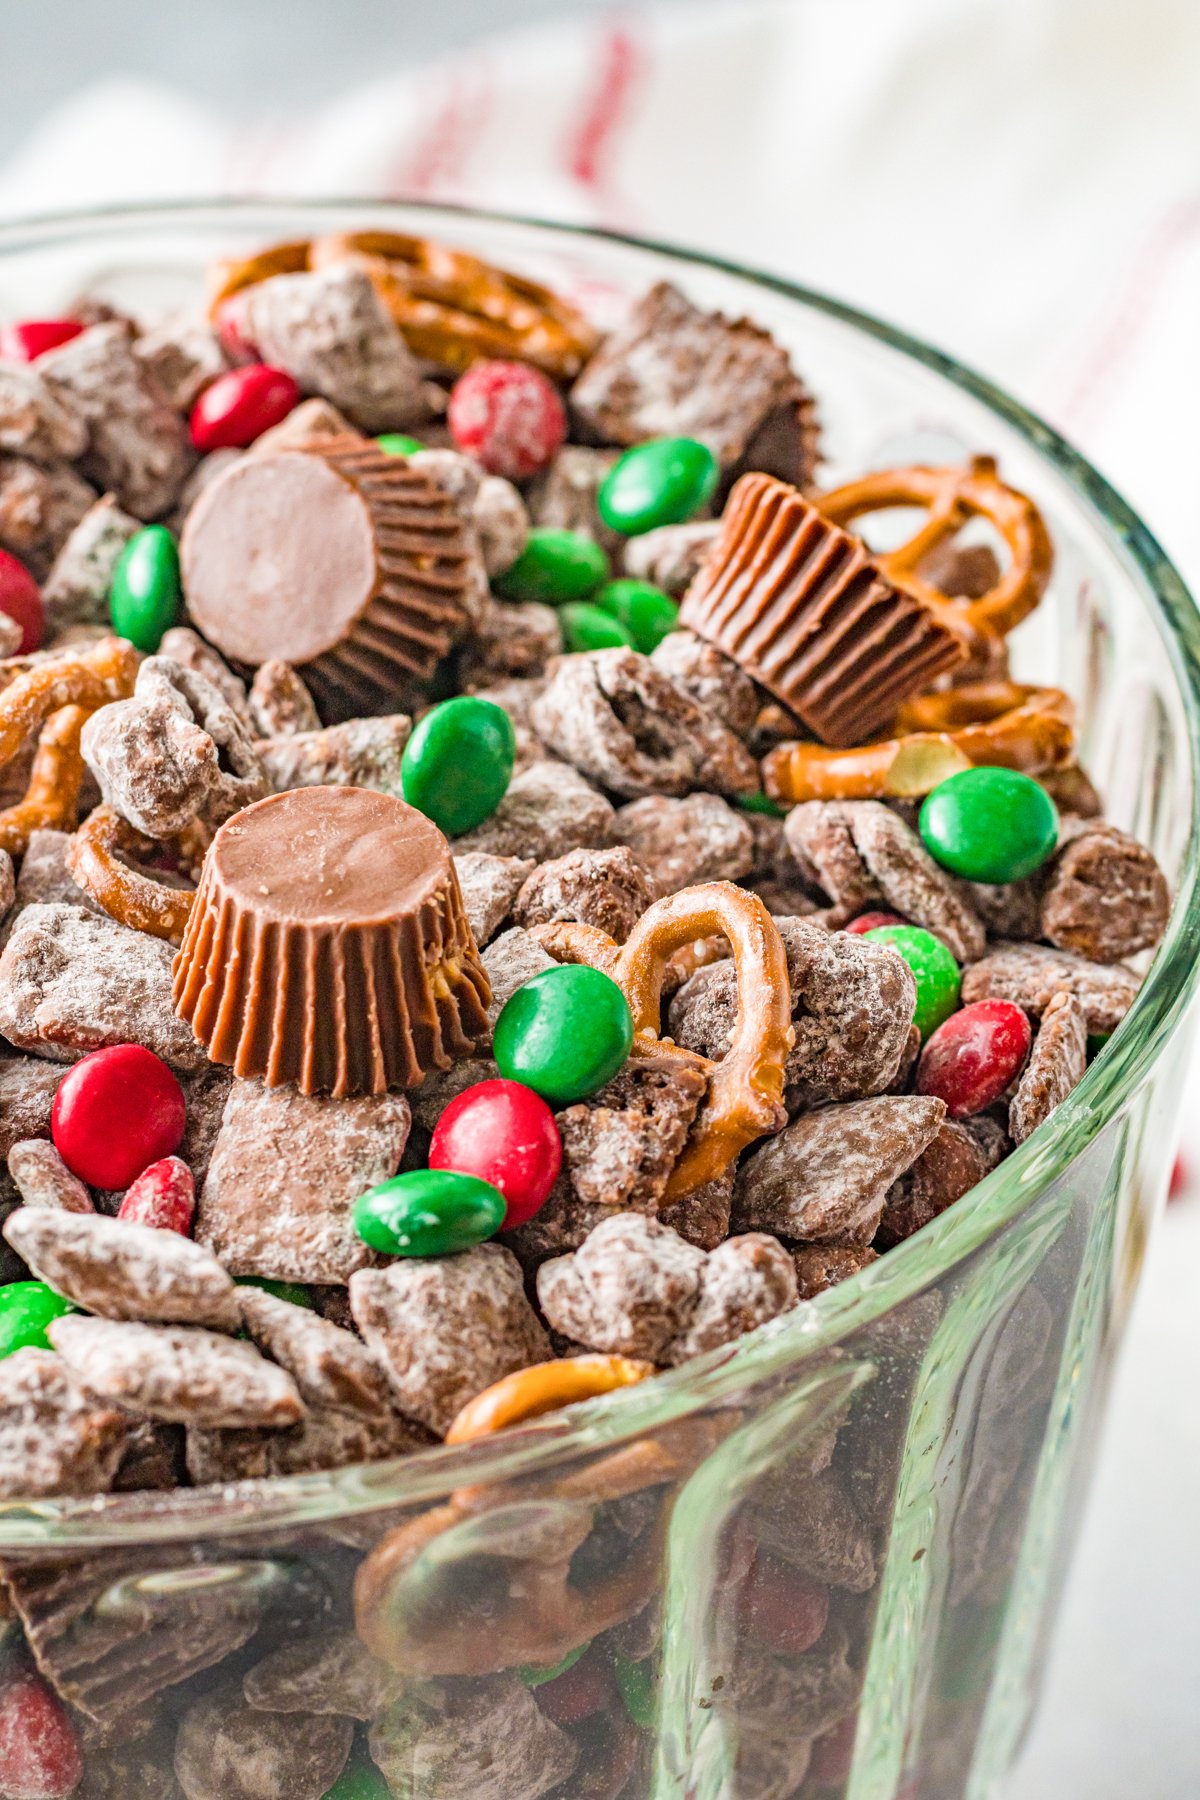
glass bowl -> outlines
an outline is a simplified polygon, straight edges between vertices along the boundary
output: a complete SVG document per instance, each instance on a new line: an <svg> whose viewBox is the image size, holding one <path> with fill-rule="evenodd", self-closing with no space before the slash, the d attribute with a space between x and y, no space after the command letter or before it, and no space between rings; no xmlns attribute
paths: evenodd
<svg viewBox="0 0 1200 1800"><path fill-rule="evenodd" d="M1069 689L1082 708L1082 759L1105 795L1107 815L1153 845L1178 895L1168 931L1130 1015L1053 1118L966 1198L863 1273L740 1342L645 1384L463 1448L438 1447L392 1463L237 1487L0 1507L0 1563L43 1664L77 1706L91 1772L84 1792L140 1800L320 1800L352 1741L357 1770L336 1794L434 1800L957 1800L999 1795L1031 1711L1113 1362L1168 1172L1197 975L1196 832L1200 628L1184 585L1144 526L1088 463L1017 403L943 355L824 297L711 259L614 237L447 209L349 203L178 206L49 220L0 232L0 308L6 316L50 316L82 289L145 314L197 299L208 260L323 231L376 226L440 238L573 292L605 323L655 280L673 280L696 302L754 318L784 342L820 399L830 482L885 464L990 452L1045 511L1058 551L1049 597L1013 640L1017 671ZM190 1751L171 1775L180 1721ZM545 1675L588 1645L569 1675Z"/></svg>

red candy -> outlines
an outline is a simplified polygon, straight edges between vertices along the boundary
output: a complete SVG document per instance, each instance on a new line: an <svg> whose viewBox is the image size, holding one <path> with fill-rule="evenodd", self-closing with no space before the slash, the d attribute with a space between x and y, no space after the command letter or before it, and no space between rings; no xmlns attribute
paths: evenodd
<svg viewBox="0 0 1200 1800"><path fill-rule="evenodd" d="M165 1063L142 1045L125 1044L94 1051L72 1067L58 1086L52 1109L51 1136L68 1169L89 1185L106 1190L127 1189L149 1165L173 1154L182 1139L186 1120L185 1100L177 1079Z"/></svg>
<svg viewBox="0 0 1200 1800"><path fill-rule="evenodd" d="M747 1628L768 1648L783 1656L802 1655L817 1643L824 1631L829 1615L829 1594L826 1588L805 1578L784 1562L760 1552L741 1595L741 1613Z"/></svg>
<svg viewBox="0 0 1200 1800"><path fill-rule="evenodd" d="M950 1116L959 1118L978 1113L1001 1097L1018 1074L1028 1054L1032 1037L1029 1019L1021 1008L1005 1000L986 1000L967 1005L944 1021L928 1039L918 1065L917 1086L919 1094L944 1099Z"/></svg>
<svg viewBox="0 0 1200 1800"><path fill-rule="evenodd" d="M58 319L54 320L28 320L13 323L0 327L0 360L26 362L31 362L47 352L72 340L83 332L84 326L76 320Z"/></svg>
<svg viewBox="0 0 1200 1800"><path fill-rule="evenodd" d="M498 1188L508 1203L502 1229L510 1230L532 1218L548 1197L561 1167L562 1147L552 1111L543 1098L523 1084L507 1079L491 1079L465 1090L442 1112L432 1137L428 1159L428 1167L478 1176Z"/></svg>
<svg viewBox="0 0 1200 1800"><path fill-rule="evenodd" d="M560 1675L538 1686L536 1692L539 1709L558 1725L568 1728L594 1715L610 1703L613 1693L614 1683L609 1669L596 1651L592 1649Z"/></svg>
<svg viewBox="0 0 1200 1800"><path fill-rule="evenodd" d="M819 1785L840 1786L850 1777L858 1720L858 1713L851 1713L813 1742L811 1758L807 1772L809 1780Z"/></svg>
<svg viewBox="0 0 1200 1800"><path fill-rule="evenodd" d="M847 933L859 935L876 928L903 926L909 925L910 921L901 915L884 911L872 911L860 915L843 928Z"/></svg>
<svg viewBox="0 0 1200 1800"><path fill-rule="evenodd" d="M71 1722L60 1700L34 1673L21 1673L0 1689L0 1793L8 1800L65 1800L82 1781L83 1767L79 1745Z"/></svg>
<svg viewBox="0 0 1200 1800"><path fill-rule="evenodd" d="M44 616L38 585L23 564L9 552L0 549L0 610L22 627L22 637L16 653L25 656L38 649L44 633Z"/></svg>
<svg viewBox="0 0 1200 1800"><path fill-rule="evenodd" d="M564 406L556 388L541 371L527 364L502 361L481 361L472 365L458 380L451 391L446 418L457 448L475 457L490 472L518 482L543 469L565 440L567 424Z"/></svg>
<svg viewBox="0 0 1200 1800"><path fill-rule="evenodd" d="M186 1163L176 1156L170 1156L152 1164L139 1175L123 1198L117 1216L121 1221L159 1229L173 1230L184 1236L190 1235L195 1209L195 1190L192 1172Z"/></svg>
<svg viewBox="0 0 1200 1800"><path fill-rule="evenodd" d="M193 445L204 454L219 448L246 448L270 428L281 422L295 408L301 393L293 378L283 371L259 362L224 373L203 391L193 407L190 424Z"/></svg>

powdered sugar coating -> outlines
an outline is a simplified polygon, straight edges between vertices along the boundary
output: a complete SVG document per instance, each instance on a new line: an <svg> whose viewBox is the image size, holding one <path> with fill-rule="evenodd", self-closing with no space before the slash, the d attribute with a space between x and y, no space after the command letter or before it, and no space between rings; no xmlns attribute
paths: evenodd
<svg viewBox="0 0 1200 1800"><path fill-rule="evenodd" d="M666 1054L636 1056L591 1098L561 1111L556 1117L563 1148L564 1169L576 1198L586 1206L627 1207L653 1212L662 1196L708 1086L705 1074L688 1059Z"/></svg>
<svg viewBox="0 0 1200 1800"><path fill-rule="evenodd" d="M742 739L749 734L759 711L759 697L753 682L738 665L716 648L686 629L679 629L668 634L651 653L651 663L689 692L697 702ZM695 527L677 527L665 529L691 530ZM631 548L642 540L634 539Z"/></svg>
<svg viewBox="0 0 1200 1800"><path fill-rule="evenodd" d="M462 1796L471 1800L539 1800L551 1792L574 1793L568 1782L579 1755L575 1742L545 1715L517 1675L511 1672L481 1678L413 1684L407 1696L373 1720L369 1737L370 1754L394 1795Z"/></svg>
<svg viewBox="0 0 1200 1800"><path fill-rule="evenodd" d="M140 529L140 521L121 509L112 495L106 495L89 508L60 548L41 593L48 634L53 634L77 623L107 623L109 593L118 559L131 537Z"/></svg>
<svg viewBox="0 0 1200 1800"><path fill-rule="evenodd" d="M1159 943L1171 908L1167 882L1152 853L1127 834L1099 821L1084 827L1078 824L1051 864L1041 904L1040 934L1057 947L1102 963L1114 963Z"/></svg>
<svg viewBox="0 0 1200 1800"><path fill-rule="evenodd" d="M181 1719L175 1749L175 1772L187 1800L322 1800L345 1767L352 1745L352 1722L332 1715L274 1714L253 1709L246 1704L237 1680L196 1700Z"/></svg>
<svg viewBox="0 0 1200 1800"><path fill-rule="evenodd" d="M675 1231L688 1242L703 1250L714 1250L729 1235L735 1173L733 1167L676 1200L660 1206L658 1216L661 1223Z"/></svg>
<svg viewBox="0 0 1200 1800"><path fill-rule="evenodd" d="M758 788L758 766L737 737L695 701L688 691L635 651L620 648L564 657L553 667L545 690L530 709L534 728L551 749L608 789L629 798L656 793L681 795L702 787L735 794Z"/></svg>
<svg viewBox="0 0 1200 1800"><path fill-rule="evenodd" d="M563 647L562 627L555 609L538 602L508 602L489 597L469 638L458 653L458 677L463 689L485 689L496 682L539 677Z"/></svg>
<svg viewBox="0 0 1200 1800"><path fill-rule="evenodd" d="M133 346L134 355L149 371L175 408L182 412L189 411L202 390L226 370L229 363L219 338L206 318L201 313L186 311L172 314L139 336Z"/></svg>
<svg viewBox="0 0 1200 1800"><path fill-rule="evenodd" d="M502 1377L550 1358L550 1344L525 1295L521 1266L507 1249L489 1242L457 1256L395 1261L383 1270L359 1270L349 1281L354 1320L386 1375L402 1411L443 1435L465 1402Z"/></svg>
<svg viewBox="0 0 1200 1800"><path fill-rule="evenodd" d="M0 1495L5 1498L104 1493L109 1489L130 1435L132 1421L85 1389L61 1358L45 1350L20 1349L0 1362Z"/></svg>
<svg viewBox="0 0 1200 1800"><path fill-rule="evenodd" d="M933 860L917 836L894 811L878 802L844 803L850 816L853 839L867 870L887 906L940 938L960 963L970 963L983 954L986 940L983 925L958 884Z"/></svg>
<svg viewBox="0 0 1200 1800"><path fill-rule="evenodd" d="M699 570L720 533L720 520L701 520L659 527L630 539L625 552L625 568L628 575L653 582L675 598L681 598Z"/></svg>
<svg viewBox="0 0 1200 1800"><path fill-rule="evenodd" d="M805 1241L861 1245L871 1242L889 1190L933 1139L946 1114L943 1101L917 1096L885 1096L825 1107L801 1117L751 1155L739 1170L735 1197L734 1222Z"/></svg>
<svg viewBox="0 0 1200 1800"><path fill-rule="evenodd" d="M300 1424L284 1428L208 1429L194 1425L187 1431L186 1464L191 1481L198 1485L246 1480L261 1480L331 1470L408 1455L433 1441L428 1433L393 1411L351 1414L327 1407L311 1406Z"/></svg>
<svg viewBox="0 0 1200 1800"><path fill-rule="evenodd" d="M637 1213L625 1213L599 1223L576 1252L544 1263L537 1273L537 1293L542 1310L555 1329L590 1349L666 1364L673 1344L685 1332L697 1304L706 1255L668 1228Z"/></svg>
<svg viewBox="0 0 1200 1800"><path fill-rule="evenodd" d="M535 865L527 858L494 856L481 852L467 852L453 858L466 913L476 944L481 947L487 945L511 913L514 902L527 876L531 874Z"/></svg>
<svg viewBox="0 0 1200 1800"><path fill-rule="evenodd" d="M287 1427L304 1417L304 1408L292 1378L247 1343L195 1326L140 1323L69 1315L52 1322L47 1332L56 1351L93 1393L128 1411L164 1421L204 1427Z"/></svg>
<svg viewBox="0 0 1200 1800"><path fill-rule="evenodd" d="M38 582L45 579L68 539L96 501L98 493L72 466L65 463L44 467L20 457L0 457L0 545L20 558Z"/></svg>
<svg viewBox="0 0 1200 1800"><path fill-rule="evenodd" d="M274 793L307 786L337 785L366 787L402 798L402 754L413 729L410 716L400 713L378 717L364 717L326 728L258 739L254 747Z"/></svg>
<svg viewBox="0 0 1200 1800"><path fill-rule="evenodd" d="M248 696L248 707L256 734L264 738L276 736L288 737L321 730L321 721L314 702L300 675L292 665L280 659L271 659L257 667Z"/></svg>
<svg viewBox="0 0 1200 1800"><path fill-rule="evenodd" d="M513 927L499 936L483 951L481 959L491 987L491 999L488 1009L489 1034L486 1043L481 1042L478 1048L490 1048L491 1034L504 1006L518 988L534 976L555 965L553 960L531 934L520 927Z"/></svg>
<svg viewBox="0 0 1200 1800"><path fill-rule="evenodd" d="M577 848L597 848L609 843L614 814L612 806L584 777L562 762L542 761L533 763L514 776L500 805L487 821L454 841L455 854L476 850L499 856L522 856L543 863ZM530 711L536 713L537 701Z"/></svg>
<svg viewBox="0 0 1200 1800"><path fill-rule="evenodd" d="M798 1297L797 1275L791 1258L774 1237L756 1232L728 1239L709 1255L702 1270L697 1301L686 1328L669 1347L669 1361L675 1365L733 1341L796 1305Z"/></svg>
<svg viewBox="0 0 1200 1800"><path fill-rule="evenodd" d="M352 1630L336 1630L285 1644L249 1669L242 1682L247 1703L261 1712L331 1714L368 1721L403 1694L409 1681L371 1654Z"/></svg>
<svg viewBox="0 0 1200 1800"><path fill-rule="evenodd" d="M998 1159L991 1158L978 1136L962 1123L947 1118L933 1139L889 1194L874 1241L884 1250L916 1233L978 1184Z"/></svg>
<svg viewBox="0 0 1200 1800"><path fill-rule="evenodd" d="M556 921L577 921L596 927L618 943L624 942L636 921L658 897L658 889L642 861L625 845L602 849L578 849L539 865L527 878L516 897L512 910L515 923L525 928Z"/></svg>
<svg viewBox="0 0 1200 1800"><path fill-rule="evenodd" d="M436 448L417 451L407 459L412 467L426 476L453 501L468 524L488 578L500 574L514 563L526 544L530 526L529 513L518 489L501 475L488 474L474 457L456 450Z"/></svg>
<svg viewBox="0 0 1200 1800"><path fill-rule="evenodd" d="M1055 995L1044 1010L1027 1062L1009 1107L1009 1131L1014 1143L1021 1144L1059 1106L1082 1078L1087 1066L1087 1020L1083 1004L1067 992Z"/></svg>
<svg viewBox="0 0 1200 1800"><path fill-rule="evenodd" d="M793 1250L792 1257L797 1279L798 1296L800 1300L812 1299L878 1260L878 1253L869 1246L860 1247L814 1244L801 1246Z"/></svg>
<svg viewBox="0 0 1200 1800"><path fill-rule="evenodd" d="M174 1232L56 1209L21 1207L4 1223L4 1236L43 1281L83 1309L109 1319L198 1323L236 1332L241 1320L235 1286L223 1267L207 1250Z"/></svg>
<svg viewBox="0 0 1200 1800"><path fill-rule="evenodd" d="M267 1354L291 1374L305 1403L353 1414L383 1415L392 1412L390 1390L380 1370L359 1338L308 1309L249 1286L240 1292L242 1318L252 1340Z"/></svg>
<svg viewBox="0 0 1200 1800"><path fill-rule="evenodd" d="M76 408L56 395L34 364L0 362L0 451L25 456L36 462L70 461L80 456L86 447L88 436L86 425Z"/></svg>
<svg viewBox="0 0 1200 1800"><path fill-rule="evenodd" d="M559 449L546 467L530 484L528 500L532 522L539 527L576 531L598 542L611 552L622 545L622 537L601 522L596 503L600 487L617 460L619 451L567 443Z"/></svg>
<svg viewBox="0 0 1200 1800"><path fill-rule="evenodd" d="M7 1156L9 1173L26 1207L41 1208L79 1214L89 1214L95 1211L88 1189L66 1166L54 1145L45 1138L31 1138L14 1143Z"/></svg>
<svg viewBox="0 0 1200 1800"><path fill-rule="evenodd" d="M196 1225L196 1241L212 1249L231 1273L305 1282L341 1283L374 1259L351 1225L351 1206L361 1193L395 1173L407 1140L411 1117L407 1099L399 1094L333 1100L239 1079L231 1089L199 1201Z"/></svg>
<svg viewBox="0 0 1200 1800"><path fill-rule="evenodd" d="M716 794L696 793L680 799L654 794L619 807L613 825L613 837L630 847L651 871L663 895L691 885L714 880L740 880L752 867L754 838L749 820Z"/></svg>
<svg viewBox="0 0 1200 1800"><path fill-rule="evenodd" d="M1089 1033L1112 1033L1136 998L1140 983L1136 974L1119 964L1098 964L1070 952L1033 944L995 946L985 957L964 972L961 997L962 1005L989 998L1008 999L1038 1017L1044 1012L1057 992L1071 993L1083 1006Z"/></svg>
<svg viewBox="0 0 1200 1800"><path fill-rule="evenodd" d="M229 667L217 651L188 626L174 626L164 633L158 654L202 677L217 689L249 733L255 730L249 707L245 683ZM223 456L225 452L216 452L205 458L204 468Z"/></svg>

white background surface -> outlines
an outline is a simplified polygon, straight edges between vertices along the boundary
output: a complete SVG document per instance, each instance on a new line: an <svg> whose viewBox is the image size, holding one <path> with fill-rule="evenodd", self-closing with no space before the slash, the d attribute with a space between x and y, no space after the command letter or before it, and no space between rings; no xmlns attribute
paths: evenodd
<svg viewBox="0 0 1200 1800"><path fill-rule="evenodd" d="M1142 510L1195 582L1200 576L1200 330L1200 8L1194 0L747 0L712 8L626 6L616 18L590 0L148 0L59 0L53 11L0 0L0 36L8 76L0 122L0 214L132 196L239 191L430 193L627 226L714 248L830 289L896 320L984 368L1073 435ZM1200 1198L1189 1194L1169 1212L1150 1254L1040 1715L1010 1800L1195 1800L1200 1793L1200 1737L1195 1692L1200 1646L1200 1416L1194 1397L1200 1344ZM488 31L560 23L505 47L480 42ZM1190 1159L1200 1169L1200 1104L1188 1104ZM456 59L429 72L413 68L448 52Z"/></svg>

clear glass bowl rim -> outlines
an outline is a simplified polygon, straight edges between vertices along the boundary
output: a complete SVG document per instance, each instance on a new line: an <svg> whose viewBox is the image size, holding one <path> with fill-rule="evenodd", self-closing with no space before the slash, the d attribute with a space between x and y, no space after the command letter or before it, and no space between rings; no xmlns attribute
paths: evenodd
<svg viewBox="0 0 1200 1800"><path fill-rule="evenodd" d="M223 1488L0 1504L0 1548L35 1550L97 1548L104 1544L224 1537L310 1527L378 1508L406 1506L441 1497L458 1485L525 1477L659 1429L703 1407L732 1403L747 1386L801 1366L933 1285L1017 1218L1079 1156L1147 1079L1192 1000L1200 967L1200 615L1183 579L1143 521L1093 466L1055 430L995 384L929 344L828 295L713 254L615 232L467 206L352 198L200 200L49 214L0 225L0 257L128 232L262 227L263 242L296 234L272 221L347 214L429 236L449 236L462 221L570 239L609 241L670 260L684 276L689 266L722 271L841 322L949 381L996 414L1066 481L1080 507L1113 543L1167 651L1187 720L1191 794L1189 839L1169 926L1133 1009L1082 1082L1051 1120L959 1204L865 1271L737 1343L640 1385L464 1447L436 1447L396 1461Z"/></svg>

